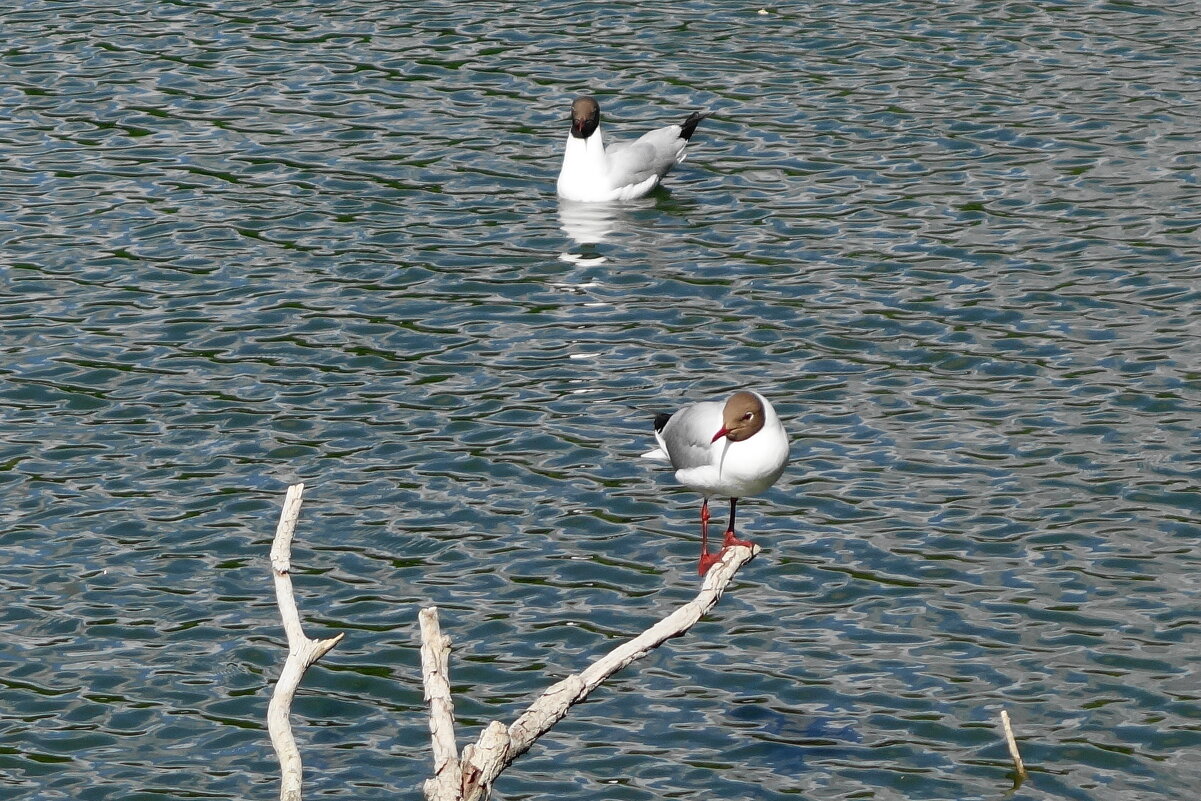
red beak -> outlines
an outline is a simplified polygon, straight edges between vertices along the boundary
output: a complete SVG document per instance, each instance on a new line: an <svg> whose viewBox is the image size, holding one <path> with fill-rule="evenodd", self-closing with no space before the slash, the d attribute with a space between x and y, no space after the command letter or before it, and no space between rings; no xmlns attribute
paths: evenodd
<svg viewBox="0 0 1201 801"><path fill-rule="evenodd" d="M727 428L723 427L712 437L711 444L722 438L727 436L728 432Z"/></svg>

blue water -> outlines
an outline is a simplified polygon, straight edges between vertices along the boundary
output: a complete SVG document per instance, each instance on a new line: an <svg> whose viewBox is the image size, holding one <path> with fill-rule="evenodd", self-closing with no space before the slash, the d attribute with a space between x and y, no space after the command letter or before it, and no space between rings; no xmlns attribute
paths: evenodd
<svg viewBox="0 0 1201 801"><path fill-rule="evenodd" d="M740 506L740 531L764 547L708 619L610 680L499 779L497 799L998 799L1013 786L996 716L1009 710L1031 775L1012 799L1194 799L1200 776L1198 537L1201 533L1201 152L1197 145L1201 66L1193 4L868 3L628 5L297 2L109 3L23 2L2 12L0 238L0 509L0 797L22 799L272 798L279 779L263 718L285 652L266 556L287 484L308 485L293 555L297 593L311 636L348 635L307 677L293 710L310 797L415 798L431 767L416 639L416 610L436 604L449 636L461 744L492 719L510 721L543 689L651 624L697 591L698 498L645 460L652 414L748 385L771 397L793 438L792 466L773 490ZM616 209L560 206L553 189L571 96L586 90L601 98L608 138L619 139L709 109L686 160L651 198Z"/></svg>

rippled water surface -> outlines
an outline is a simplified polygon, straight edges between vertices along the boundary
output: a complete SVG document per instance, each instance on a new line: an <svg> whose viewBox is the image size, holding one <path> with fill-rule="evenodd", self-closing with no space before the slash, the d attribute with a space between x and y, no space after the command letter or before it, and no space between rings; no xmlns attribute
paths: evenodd
<svg viewBox="0 0 1201 801"><path fill-rule="evenodd" d="M345 630L347 639L308 675L294 709L312 797L415 798L430 766L415 633L417 609L436 603L450 637L461 741L492 719L510 720L544 687L650 624L696 591L698 498L644 460L652 413L752 385L773 399L793 438L792 466L773 490L742 505L741 530L765 547L708 619L610 681L500 778L498 799L994 799L1009 792L1011 766L995 721L1008 708L1032 774L1013 799L1192 799L1201 780L1197 537L1201 534L1201 144L1201 52L1192 2L685 4L284 2L19 2L0 13L0 153L2 551L0 796L15 799L273 798L278 776L263 718L284 651L266 556L286 484L307 482L294 575L311 635ZM687 160L652 197L620 208L560 206L553 192L569 99L586 89L600 96L610 140L709 109Z"/></svg>

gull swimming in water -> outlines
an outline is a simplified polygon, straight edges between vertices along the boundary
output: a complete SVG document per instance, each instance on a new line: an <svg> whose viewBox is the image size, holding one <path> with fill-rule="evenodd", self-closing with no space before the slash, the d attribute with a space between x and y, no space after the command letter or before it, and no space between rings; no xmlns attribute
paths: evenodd
<svg viewBox="0 0 1201 801"><path fill-rule="evenodd" d="M572 121L557 182L558 195L568 200L587 202L621 201L641 197L653 190L672 167L684 160L686 147L698 124L709 115L694 111L681 123L658 128L629 143L614 144L606 149L600 125L600 108L596 100L587 95L575 99L572 105Z"/></svg>

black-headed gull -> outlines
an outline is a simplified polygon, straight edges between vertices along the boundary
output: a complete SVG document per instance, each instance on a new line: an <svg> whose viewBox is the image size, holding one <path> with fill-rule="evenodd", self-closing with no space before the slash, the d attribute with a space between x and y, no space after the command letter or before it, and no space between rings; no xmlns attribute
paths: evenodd
<svg viewBox="0 0 1201 801"><path fill-rule="evenodd" d="M694 111L682 124L669 125L652 131L632 142L613 145L606 149L600 127L600 108L593 97L583 96L575 99L572 105L572 123L557 184L557 194L568 200L588 202L619 201L641 197L649 193L670 169L685 158L685 149L698 124L708 115Z"/></svg>
<svg viewBox="0 0 1201 801"><path fill-rule="evenodd" d="M789 458L789 443L786 432L769 401L756 391L738 391L724 401L710 401L693 404L671 414L659 414L654 421L655 437L660 447L641 455L646 458L670 461L678 481L705 496L701 511L702 551L697 571L703 576L720 555L708 553L709 496L730 497L730 515L722 549L734 545L752 546L750 542L737 539L734 532L736 505L739 498L757 495L772 486L783 472Z"/></svg>

